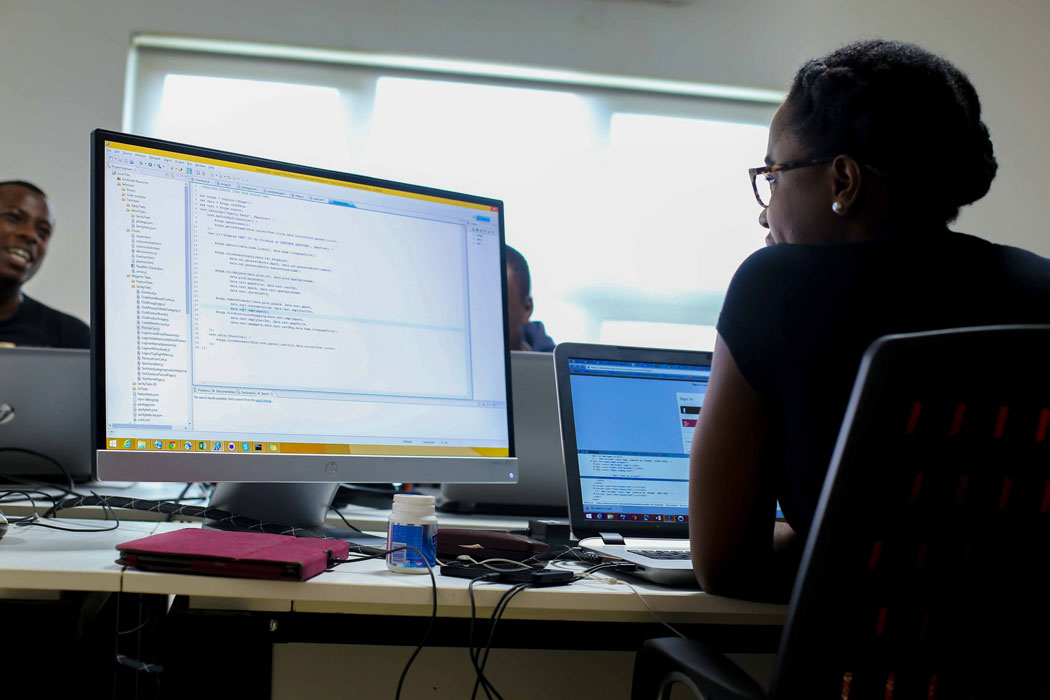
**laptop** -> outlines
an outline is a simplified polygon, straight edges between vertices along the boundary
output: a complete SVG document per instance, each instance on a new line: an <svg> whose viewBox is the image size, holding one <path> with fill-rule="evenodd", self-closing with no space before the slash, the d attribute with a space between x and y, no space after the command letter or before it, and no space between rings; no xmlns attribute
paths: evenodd
<svg viewBox="0 0 1050 700"><path fill-rule="evenodd" d="M710 376L711 353L569 343L561 343L554 352L571 530L583 548L636 564L634 574L664 585L696 585L688 550L688 488L690 447Z"/></svg>
<svg viewBox="0 0 1050 700"><path fill-rule="evenodd" d="M555 385L553 356L549 353L511 351L512 410L518 466L518 482L514 484L443 484L438 510L449 512L534 515L566 517L566 489Z"/></svg>
<svg viewBox="0 0 1050 700"><path fill-rule="evenodd" d="M0 349L0 448L8 448L0 452L0 480L13 476L66 482L64 474L51 460L59 462L77 482L91 479L94 454L91 443L90 351L85 349L67 349L16 347Z"/></svg>

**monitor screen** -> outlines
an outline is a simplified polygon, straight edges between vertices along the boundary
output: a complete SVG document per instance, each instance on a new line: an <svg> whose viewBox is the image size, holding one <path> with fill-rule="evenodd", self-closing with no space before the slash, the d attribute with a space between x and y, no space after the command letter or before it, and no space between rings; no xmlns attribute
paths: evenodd
<svg viewBox="0 0 1050 700"><path fill-rule="evenodd" d="M500 201L97 130L93 138L93 316L98 472L102 478L184 481L515 481L506 332L502 205Z"/></svg>
<svg viewBox="0 0 1050 700"><path fill-rule="evenodd" d="M710 374L710 366L662 363L570 358L568 363L584 519L596 521L611 520L638 523L688 523L689 456L694 432L702 408Z"/></svg>

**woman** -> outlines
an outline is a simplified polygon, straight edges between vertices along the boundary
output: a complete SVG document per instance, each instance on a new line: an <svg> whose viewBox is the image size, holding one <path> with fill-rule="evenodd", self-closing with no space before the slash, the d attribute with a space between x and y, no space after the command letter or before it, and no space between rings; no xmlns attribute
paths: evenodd
<svg viewBox="0 0 1050 700"><path fill-rule="evenodd" d="M966 76L946 61L910 44L865 40L804 64L771 124L765 167L751 170L768 244L741 265L730 286L719 322L711 379L692 449L690 484L690 534L694 571L706 591L743 597L784 598L790 589L861 357L870 342L884 334L997 323L1050 322L1050 261L1030 253L948 230L961 208L986 194L998 169L976 92ZM774 502L779 500L787 522L774 523Z"/></svg>

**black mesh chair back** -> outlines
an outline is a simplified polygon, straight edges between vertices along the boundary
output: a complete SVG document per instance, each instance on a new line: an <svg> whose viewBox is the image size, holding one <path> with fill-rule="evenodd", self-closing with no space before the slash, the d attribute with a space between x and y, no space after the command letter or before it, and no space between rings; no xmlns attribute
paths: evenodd
<svg viewBox="0 0 1050 700"><path fill-rule="evenodd" d="M972 700L1050 697L1050 401L1050 326L1003 326L888 336L875 342L864 357L823 490L792 598L770 693L771 697L837 700Z"/></svg>

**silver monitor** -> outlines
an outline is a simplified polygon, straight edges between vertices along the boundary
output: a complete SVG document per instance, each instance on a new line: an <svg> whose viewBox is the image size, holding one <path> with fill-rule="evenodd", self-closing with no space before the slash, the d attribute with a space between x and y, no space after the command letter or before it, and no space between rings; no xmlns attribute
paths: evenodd
<svg viewBox="0 0 1050 700"><path fill-rule="evenodd" d="M501 201L99 130L92 136L93 404L99 478L148 481L289 482L466 482L513 483L516 479L508 365L503 207ZM483 144L468 157L486 158Z"/></svg>

